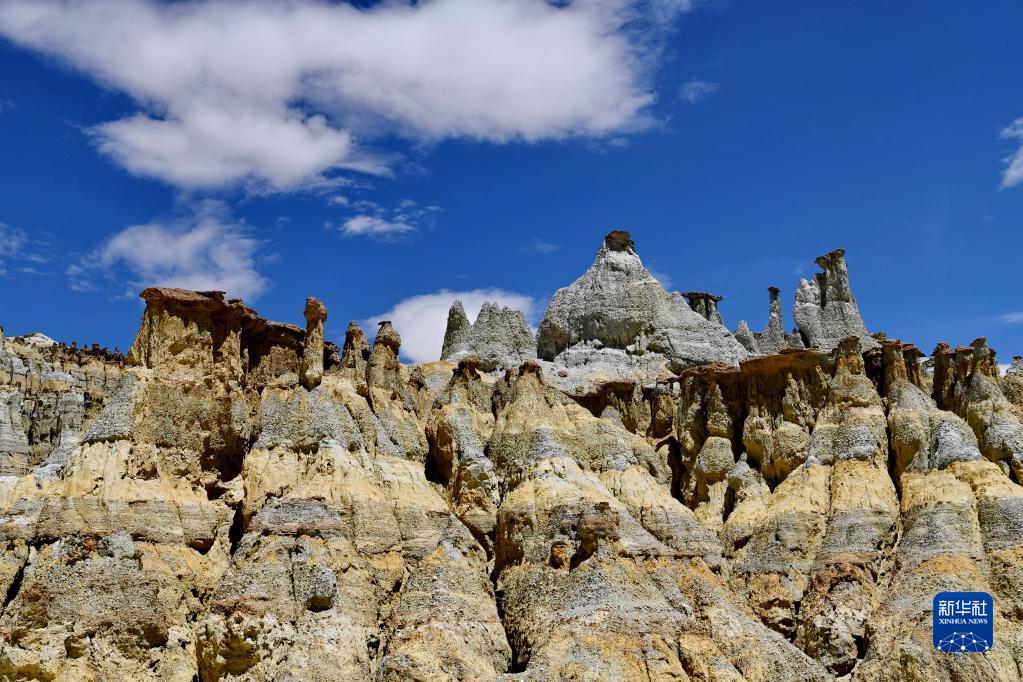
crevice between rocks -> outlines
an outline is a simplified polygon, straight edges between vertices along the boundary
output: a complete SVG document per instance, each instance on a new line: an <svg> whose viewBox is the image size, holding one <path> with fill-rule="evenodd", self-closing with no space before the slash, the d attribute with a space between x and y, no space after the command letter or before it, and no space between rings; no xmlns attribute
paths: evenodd
<svg viewBox="0 0 1023 682"><path fill-rule="evenodd" d="M20 566L6 592L3 607L0 611L0 615L5 611L8 605L12 603L19 593L23 584L25 569L28 563L26 559Z"/></svg>

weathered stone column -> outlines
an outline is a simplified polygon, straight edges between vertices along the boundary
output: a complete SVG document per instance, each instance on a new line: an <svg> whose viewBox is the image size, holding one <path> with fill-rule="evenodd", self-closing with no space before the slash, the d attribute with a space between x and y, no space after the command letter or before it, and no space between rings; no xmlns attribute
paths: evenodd
<svg viewBox="0 0 1023 682"><path fill-rule="evenodd" d="M306 321L306 329L300 375L302 385L307 389L311 390L320 384L323 375L324 341L324 323L327 318L327 310L323 304L313 297L309 297L306 302L304 313Z"/></svg>

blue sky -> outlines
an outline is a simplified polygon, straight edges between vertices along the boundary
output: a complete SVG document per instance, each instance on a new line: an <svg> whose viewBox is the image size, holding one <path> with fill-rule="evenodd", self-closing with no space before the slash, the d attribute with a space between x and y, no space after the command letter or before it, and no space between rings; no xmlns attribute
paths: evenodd
<svg viewBox="0 0 1023 682"><path fill-rule="evenodd" d="M232 289L269 318L299 323L305 297L314 294L329 306L328 336L339 340L349 319L395 318L411 359L425 359L439 347L450 292L462 292L470 307L494 297L528 309L535 324L553 292L583 272L608 229L631 229L644 262L673 288L724 294L721 310L730 329L746 318L755 330L767 324L767 285L781 287L788 327L797 280L815 272L814 257L839 246L846 248L853 287L868 327L931 349L936 342L965 343L985 334L1003 362L1023 351L1023 288L1018 264L1023 242L1023 95L1018 37L1023 11L1020 2L948 3L687 2L683 0L611 0L548 5L538 0L434 0L415 7L360 3L360 8L302 0L245 4L212 2L0 0L0 293L0 322L10 335L40 330L56 339L128 347L143 309L136 292L149 283Z"/></svg>

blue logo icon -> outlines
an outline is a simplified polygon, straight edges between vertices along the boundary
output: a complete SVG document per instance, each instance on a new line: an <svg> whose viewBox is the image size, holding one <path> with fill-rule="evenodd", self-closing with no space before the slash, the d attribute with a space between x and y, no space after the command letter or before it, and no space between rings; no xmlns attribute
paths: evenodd
<svg viewBox="0 0 1023 682"><path fill-rule="evenodd" d="M994 613L992 596L985 592L941 592L933 598L933 645L939 651L951 653L972 653L989 651L994 644Z"/></svg>

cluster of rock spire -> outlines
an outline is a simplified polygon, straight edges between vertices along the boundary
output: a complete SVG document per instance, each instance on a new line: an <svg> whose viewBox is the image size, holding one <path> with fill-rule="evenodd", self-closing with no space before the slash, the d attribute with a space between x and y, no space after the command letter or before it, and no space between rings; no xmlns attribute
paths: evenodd
<svg viewBox="0 0 1023 682"><path fill-rule="evenodd" d="M443 343L441 360L457 362L471 355L478 356L480 369L487 371L517 367L527 360L536 358L536 343L522 312L490 302L484 303L475 321L470 324L462 302L456 299L449 310L447 326Z"/></svg>
<svg viewBox="0 0 1023 682"><path fill-rule="evenodd" d="M441 360L456 361L469 355L479 355L483 371L512 368L533 357L554 363L568 349L591 351L614 349L633 355L660 354L678 368L715 361L733 365L751 355L771 355L788 348L811 348L832 351L842 339L855 335L862 351L879 347L864 325L850 287L844 249L838 249L816 259L823 271L798 283L793 311L796 329L790 333L785 331L779 288L769 287L769 320L763 332L752 332L744 319L732 334L725 326L718 305L724 297L706 292L667 292L643 265L629 232L615 231L607 235L592 266L578 280L556 293L541 322L535 344L522 313L487 302L476 321L470 324L461 301L455 301L450 309Z"/></svg>

